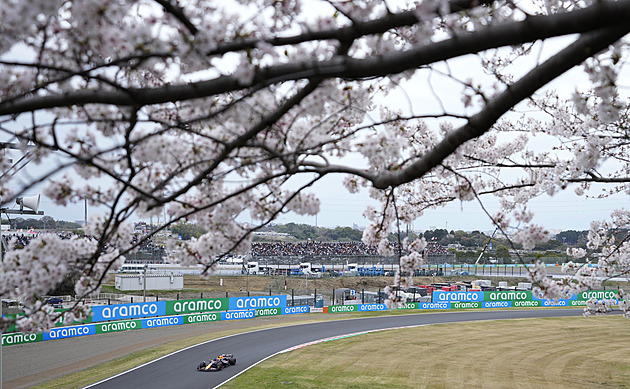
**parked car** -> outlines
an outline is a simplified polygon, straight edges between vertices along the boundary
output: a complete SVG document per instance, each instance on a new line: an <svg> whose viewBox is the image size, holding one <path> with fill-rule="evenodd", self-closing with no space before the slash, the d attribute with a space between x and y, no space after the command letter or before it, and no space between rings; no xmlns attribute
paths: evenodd
<svg viewBox="0 0 630 389"><path fill-rule="evenodd" d="M51 297L47 299L46 300L46 304L50 305L56 308L61 308L63 303L63 299L59 297Z"/></svg>

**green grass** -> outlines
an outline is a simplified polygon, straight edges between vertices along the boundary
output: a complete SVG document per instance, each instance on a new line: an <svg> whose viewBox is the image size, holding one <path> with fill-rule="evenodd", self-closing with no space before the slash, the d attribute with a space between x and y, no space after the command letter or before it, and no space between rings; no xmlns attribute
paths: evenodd
<svg viewBox="0 0 630 389"><path fill-rule="evenodd" d="M618 316L614 317L531 319L424 326L412 329L385 331L328 342L300 349L271 358L228 383L224 388L259 388L263 387L314 388L529 388L630 388L630 354L626 351L630 340L630 323Z"/></svg>

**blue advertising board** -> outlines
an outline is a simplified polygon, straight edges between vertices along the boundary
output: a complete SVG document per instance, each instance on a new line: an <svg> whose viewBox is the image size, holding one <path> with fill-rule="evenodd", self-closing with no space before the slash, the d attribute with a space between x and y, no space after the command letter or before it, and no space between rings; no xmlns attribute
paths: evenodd
<svg viewBox="0 0 630 389"><path fill-rule="evenodd" d="M96 326L93 324L89 324L87 325L83 325L57 328L43 333L43 340L49 340L66 338L83 336L96 334Z"/></svg>
<svg viewBox="0 0 630 389"><path fill-rule="evenodd" d="M541 306L545 307L566 306L572 306L571 302L576 300L574 299L561 299L559 300L541 300Z"/></svg>
<svg viewBox="0 0 630 389"><path fill-rule="evenodd" d="M282 314L285 315L292 314L309 313L310 311L310 307L308 306L295 306L291 307L284 307L282 310Z"/></svg>
<svg viewBox="0 0 630 389"><path fill-rule="evenodd" d="M120 320L143 317L156 316L164 316L166 313L166 305L165 301L158 301L154 302L109 305L102 306L96 305L92 307L92 321L94 322L112 320Z"/></svg>
<svg viewBox="0 0 630 389"><path fill-rule="evenodd" d="M432 296L432 302L477 302L484 301L484 292L480 291L433 291Z"/></svg>
<svg viewBox="0 0 630 389"><path fill-rule="evenodd" d="M359 304L358 306L358 310L361 311L383 311L387 310L387 306L384 304Z"/></svg>
<svg viewBox="0 0 630 389"><path fill-rule="evenodd" d="M418 309L448 309L452 308L450 302L442 302L438 303L434 302L431 303L427 302L421 302L423 303L418 303Z"/></svg>
<svg viewBox="0 0 630 389"><path fill-rule="evenodd" d="M229 310L244 310L249 309L272 308L279 307L281 308L286 307L287 299L287 295L279 295L275 296L261 296L239 297L233 297L229 298Z"/></svg>
<svg viewBox="0 0 630 389"><path fill-rule="evenodd" d="M153 318L142 319L142 329L149 328L162 327L169 326L180 325L184 324L184 318L182 314L178 316L174 316Z"/></svg>
<svg viewBox="0 0 630 389"><path fill-rule="evenodd" d="M246 311L233 311L221 312L221 321L231 320L248 319L253 319L255 316L255 310L248 310Z"/></svg>

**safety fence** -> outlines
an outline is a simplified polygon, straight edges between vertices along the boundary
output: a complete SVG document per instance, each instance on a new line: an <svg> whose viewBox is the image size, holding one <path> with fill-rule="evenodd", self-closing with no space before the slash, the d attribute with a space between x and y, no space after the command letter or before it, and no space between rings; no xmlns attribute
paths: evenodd
<svg viewBox="0 0 630 389"><path fill-rule="evenodd" d="M219 321L253 319L257 317L308 313L313 312L336 313L376 311L388 311L387 304L367 304L333 305L315 309L308 306L287 306L287 295L277 295L275 296L259 296L166 301L98 306L93 306L90 317L74 325L55 328L45 332L30 334L15 332L2 334L2 345L12 345L122 331ZM433 291L432 302L408 303L398 309L415 310L495 308L524 307L574 307L585 306L590 299L599 300L611 300L617 305L617 292L610 290L583 291L565 299L551 301L539 298L529 291Z"/></svg>

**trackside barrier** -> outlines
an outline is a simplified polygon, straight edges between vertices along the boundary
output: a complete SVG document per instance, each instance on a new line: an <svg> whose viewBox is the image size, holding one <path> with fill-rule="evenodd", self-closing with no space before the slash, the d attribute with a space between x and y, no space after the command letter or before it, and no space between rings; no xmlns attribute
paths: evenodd
<svg viewBox="0 0 630 389"><path fill-rule="evenodd" d="M80 321L76 321L71 325L87 324L99 322L159 316L174 315L194 313L263 308L286 308L287 295L277 295L277 296L217 298L160 301L152 302L105 305L93 306L89 317ZM63 326L63 317L57 321L56 326ZM64 312L68 309L56 309L55 312ZM14 325L9 331L13 333L16 329ZM4 316L15 317L15 313Z"/></svg>
<svg viewBox="0 0 630 389"><path fill-rule="evenodd" d="M142 327L142 320L126 320L124 321L112 322L102 323L96 324L96 333L98 334L112 332L124 331L128 330L141 329Z"/></svg>
<svg viewBox="0 0 630 389"><path fill-rule="evenodd" d="M397 309L413 310L411 309L450 309L451 307L451 303L439 303L423 302L421 303L415 302L413 303L407 303L403 306Z"/></svg>
<svg viewBox="0 0 630 389"><path fill-rule="evenodd" d="M215 312L213 313L201 313L184 315L184 324L192 324L206 322L221 321L221 316L219 312Z"/></svg>
<svg viewBox="0 0 630 389"><path fill-rule="evenodd" d="M202 312L225 311L229 309L229 298L208 298L206 299L195 299L185 300L165 301L165 308L167 316L168 315L184 314Z"/></svg>
<svg viewBox="0 0 630 389"><path fill-rule="evenodd" d="M166 301L98 306L92 307L92 316L89 320L96 323L59 327L43 333L27 334L15 332L2 334L2 345L12 345L122 331L218 321L249 319L257 317L309 313L312 309L308 306L286 307L287 295L278 296L262 296ZM616 290L596 290L583 292L565 299L551 301L538 298L529 291L487 291L483 292L441 291L433 291L433 302L409 303L399 309L413 310L436 309L469 309L484 308L585 306L588 300L612 300L614 304L618 303ZM336 313L366 311L382 311L387 310L386 304L354 304L352 305L334 305L322 308L323 313ZM143 318L143 315L157 316ZM231 309L241 307L246 309Z"/></svg>
<svg viewBox="0 0 630 389"><path fill-rule="evenodd" d="M94 324L90 324L86 325L74 326L66 327L62 327L51 330L43 333L43 340L49 340L66 338L83 336L92 335L96 334L96 328Z"/></svg>
<svg viewBox="0 0 630 389"><path fill-rule="evenodd" d="M433 291L432 296L432 302L459 302L484 301L484 292L478 291L448 291L450 292L442 291Z"/></svg>
<svg viewBox="0 0 630 389"><path fill-rule="evenodd" d="M359 311L363 312L368 311L382 311L389 310L385 304L354 304L352 305L337 305L324 307L323 312L326 313L336 313L355 312ZM443 302L438 303L426 302L419 303L416 302L412 303L407 303L402 307L396 309L414 310L417 309L423 310L428 309L449 309L453 308L457 309L462 308L481 308L481 304L477 305L468 306L460 304L456 306L454 305L457 303Z"/></svg>
<svg viewBox="0 0 630 389"><path fill-rule="evenodd" d="M70 325L74 325L87 324L92 323L91 317L87 318L73 321ZM54 324L56 327L67 326L64 322L64 318L62 315ZM6 314L2 316L4 317L16 318L24 316L24 313L19 313L17 314ZM14 324L8 327L7 333L16 332L18 327ZM56 312L64 312L69 310L66 308L59 308L54 310Z"/></svg>
<svg viewBox="0 0 630 389"><path fill-rule="evenodd" d="M433 302L470 302L477 301L481 302L486 301L534 301L549 302L546 299L537 297L530 291L434 291L432 295ZM616 290L595 290L593 291L585 291L557 301L557 304L548 304L542 303L538 306L580 305L585 305L586 301L592 298L598 301L607 300L612 300L616 303L618 303ZM581 304L571 304L571 300L585 302Z"/></svg>
<svg viewBox="0 0 630 389"><path fill-rule="evenodd" d="M29 334L15 333L2 334L2 346L8 345L28 343L38 342L43 341L43 333Z"/></svg>
<svg viewBox="0 0 630 389"><path fill-rule="evenodd" d="M145 317L154 316L162 316L166 315L166 301L159 301L155 302L149 302L125 304L98 306L92 306L92 321L94 322Z"/></svg>
<svg viewBox="0 0 630 389"><path fill-rule="evenodd" d="M253 310L249 310L245 311L229 311L221 312L221 321L231 320L248 319L253 319L255 316L255 311Z"/></svg>
<svg viewBox="0 0 630 389"><path fill-rule="evenodd" d="M236 310L252 309L269 308L279 308L286 307L287 303L287 295L278 295L276 296L262 296L240 297L233 297L229 298L229 311Z"/></svg>
<svg viewBox="0 0 630 389"><path fill-rule="evenodd" d="M452 302L451 305L451 309L473 309L482 308L482 302L480 301L474 301L470 302Z"/></svg>
<svg viewBox="0 0 630 389"><path fill-rule="evenodd" d="M334 305L326 307L324 307L324 313L332 313L351 312L355 312L357 311L357 307L356 303L351 305Z"/></svg>
<svg viewBox="0 0 630 389"><path fill-rule="evenodd" d="M387 310L387 306L384 304L359 304L358 306L358 310L361 311L383 311Z"/></svg>
<svg viewBox="0 0 630 389"><path fill-rule="evenodd" d="M74 324L85 324L56 328L44 333L28 334L16 332L2 334L2 345L10 345L36 342L48 340L146 328L151 328L226 320L250 319L259 316L266 316L288 314L310 313L310 308L306 306L286 307L287 296L283 295L276 296L263 296L197 299L109 305L99 306L93 306L90 317ZM61 319L56 325L64 324Z"/></svg>
<svg viewBox="0 0 630 389"><path fill-rule="evenodd" d="M307 313L311 312L311 307L307 305L305 306L298 306L286 307L282 308L282 315L297 314Z"/></svg>
<svg viewBox="0 0 630 389"><path fill-rule="evenodd" d="M75 321L72 325L84 324L129 318L138 318L148 316L159 316L170 315L227 310L229 303L227 298L207 299L199 299L168 301L162 301L146 303L118 304L92 307L91 317L79 321ZM63 326L63 316L55 324L55 326ZM8 332L15 332L17 328L15 325L9 328ZM55 312L62 312L67 311L67 309L56 309ZM20 316L24 314L17 315L13 314L5 316Z"/></svg>
<svg viewBox="0 0 630 389"><path fill-rule="evenodd" d="M184 325L184 317L181 315L179 316L162 317L142 319L142 328L150 328L170 326L179 325Z"/></svg>
<svg viewBox="0 0 630 389"><path fill-rule="evenodd" d="M418 303L418 309L450 309L451 307L451 303L445 303L443 302L441 303L425 302L423 303Z"/></svg>
<svg viewBox="0 0 630 389"><path fill-rule="evenodd" d="M282 313L282 308L278 307L274 307L276 308L270 308L256 309L255 311L255 315L256 317L265 316L272 316L281 315Z"/></svg>

